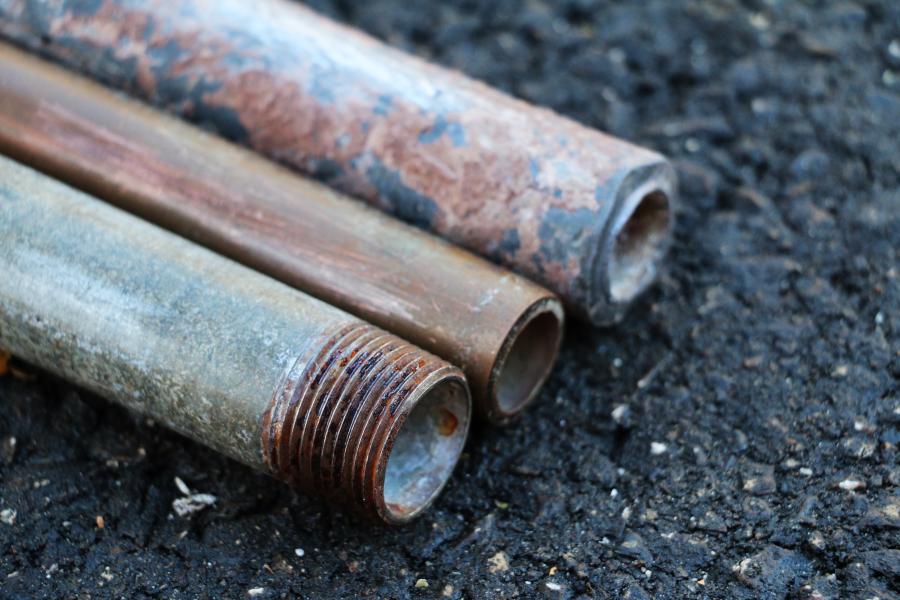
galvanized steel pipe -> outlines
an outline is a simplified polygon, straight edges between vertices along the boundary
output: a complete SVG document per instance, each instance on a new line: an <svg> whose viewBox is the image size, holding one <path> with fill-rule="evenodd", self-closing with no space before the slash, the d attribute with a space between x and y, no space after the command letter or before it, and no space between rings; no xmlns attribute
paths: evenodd
<svg viewBox="0 0 900 600"><path fill-rule="evenodd" d="M547 110L528 105L452 71L433 66L286 0L96 0L0 0L0 35L138 95L242 143L530 277L556 292L577 313L601 324L617 320L630 302L653 281L671 235L674 172L662 156L590 129Z"/></svg>
<svg viewBox="0 0 900 600"><path fill-rule="evenodd" d="M290 480L303 488L390 523L404 523L421 512L441 490L458 458L468 430L470 401L462 372L438 358L334 308L0 156L0 347L100 394L157 420L242 462Z"/></svg>

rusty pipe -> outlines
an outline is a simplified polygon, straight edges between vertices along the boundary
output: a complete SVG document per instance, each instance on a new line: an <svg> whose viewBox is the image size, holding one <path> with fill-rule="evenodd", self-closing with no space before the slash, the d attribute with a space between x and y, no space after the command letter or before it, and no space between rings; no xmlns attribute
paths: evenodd
<svg viewBox="0 0 900 600"><path fill-rule="evenodd" d="M123 405L146 414L192 438L249 465L291 481L307 492L315 493L389 523L403 523L420 514L439 493L458 459L468 430L470 403L463 372L442 360L341 311L0 156L0 347Z"/></svg>
<svg viewBox="0 0 900 600"><path fill-rule="evenodd" d="M142 216L384 328L463 367L467 375L478 412L496 423L509 419L533 400L555 361L563 329L561 304L550 292L488 262L287 171L254 154L15 49L0 42L0 151L99 197Z"/></svg>
<svg viewBox="0 0 900 600"><path fill-rule="evenodd" d="M96 0L0 0L0 34L223 134L527 276L555 291L574 312L602 324L618 320L630 302L653 281L671 236L674 172L664 157L510 97L452 71L430 65L286 0Z"/></svg>

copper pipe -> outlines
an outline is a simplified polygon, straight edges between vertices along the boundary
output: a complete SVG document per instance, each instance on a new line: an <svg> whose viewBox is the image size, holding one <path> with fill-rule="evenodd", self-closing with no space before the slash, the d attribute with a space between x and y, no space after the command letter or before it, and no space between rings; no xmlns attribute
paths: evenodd
<svg viewBox="0 0 900 600"><path fill-rule="evenodd" d="M0 156L0 347L108 398L154 418L180 432L249 465L287 479L302 488L389 523L404 523L422 512L441 490L460 454L468 431L470 402L462 372L442 360L341 311Z"/></svg>
<svg viewBox="0 0 900 600"><path fill-rule="evenodd" d="M476 409L495 423L507 420L533 400L555 361L562 333L562 307L549 291L427 234L304 179L252 153L17 50L0 43L0 152L4 153L359 316L463 367L472 386Z"/></svg>
<svg viewBox="0 0 900 600"><path fill-rule="evenodd" d="M452 71L433 66L286 0L145 0L137 3L124 0L0 0L0 35L210 127L225 135L527 276L555 291L575 312L601 324L618 320L631 300L653 281L670 239L675 172L661 156L514 99Z"/></svg>

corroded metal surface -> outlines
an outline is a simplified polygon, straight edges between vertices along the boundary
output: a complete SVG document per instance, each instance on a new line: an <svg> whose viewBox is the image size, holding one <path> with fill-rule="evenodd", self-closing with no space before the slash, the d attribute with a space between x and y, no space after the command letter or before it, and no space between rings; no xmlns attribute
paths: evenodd
<svg viewBox="0 0 900 600"><path fill-rule="evenodd" d="M389 522L404 522L425 508L446 481L461 450L469 423L469 401L462 373L444 361L332 307L10 161L0 157L0 347L161 422L240 461L296 482L302 489L339 500L360 511ZM411 439L419 453L410 451Z"/></svg>
<svg viewBox="0 0 900 600"><path fill-rule="evenodd" d="M500 422L520 411L535 396L555 360L562 331L562 306L549 291L434 237L304 179L256 155L10 47L0 43L0 151L151 220L393 332L463 367L468 377L479 413Z"/></svg>
<svg viewBox="0 0 900 600"><path fill-rule="evenodd" d="M617 319L630 301L652 281L669 240L674 173L663 157L511 98L459 74L425 63L285 0L91 0L0 0L0 34L149 100L298 169L545 284L577 312L600 324Z"/></svg>

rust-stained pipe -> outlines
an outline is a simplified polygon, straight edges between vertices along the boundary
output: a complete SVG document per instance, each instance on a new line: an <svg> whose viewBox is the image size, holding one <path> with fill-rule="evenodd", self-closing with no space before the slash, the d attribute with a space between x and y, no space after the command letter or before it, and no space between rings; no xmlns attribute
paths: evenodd
<svg viewBox="0 0 900 600"><path fill-rule="evenodd" d="M674 173L663 157L514 99L456 73L423 62L285 0L92 0L0 0L0 34L176 112L298 169L545 284L577 312L600 324L617 320L631 300L652 282L670 238Z"/></svg>
<svg viewBox="0 0 900 600"><path fill-rule="evenodd" d="M424 510L446 482L461 451L468 427L470 403L463 373L446 362L341 311L0 156L0 347L167 425L246 464L286 478L301 487L390 523L404 523Z"/></svg>
<svg viewBox="0 0 900 600"><path fill-rule="evenodd" d="M500 423L520 411L537 393L556 359L563 328L561 304L549 291L436 238L306 180L254 154L26 54L0 43L0 151L153 221L395 333L463 367L472 386L476 409L491 420Z"/></svg>

